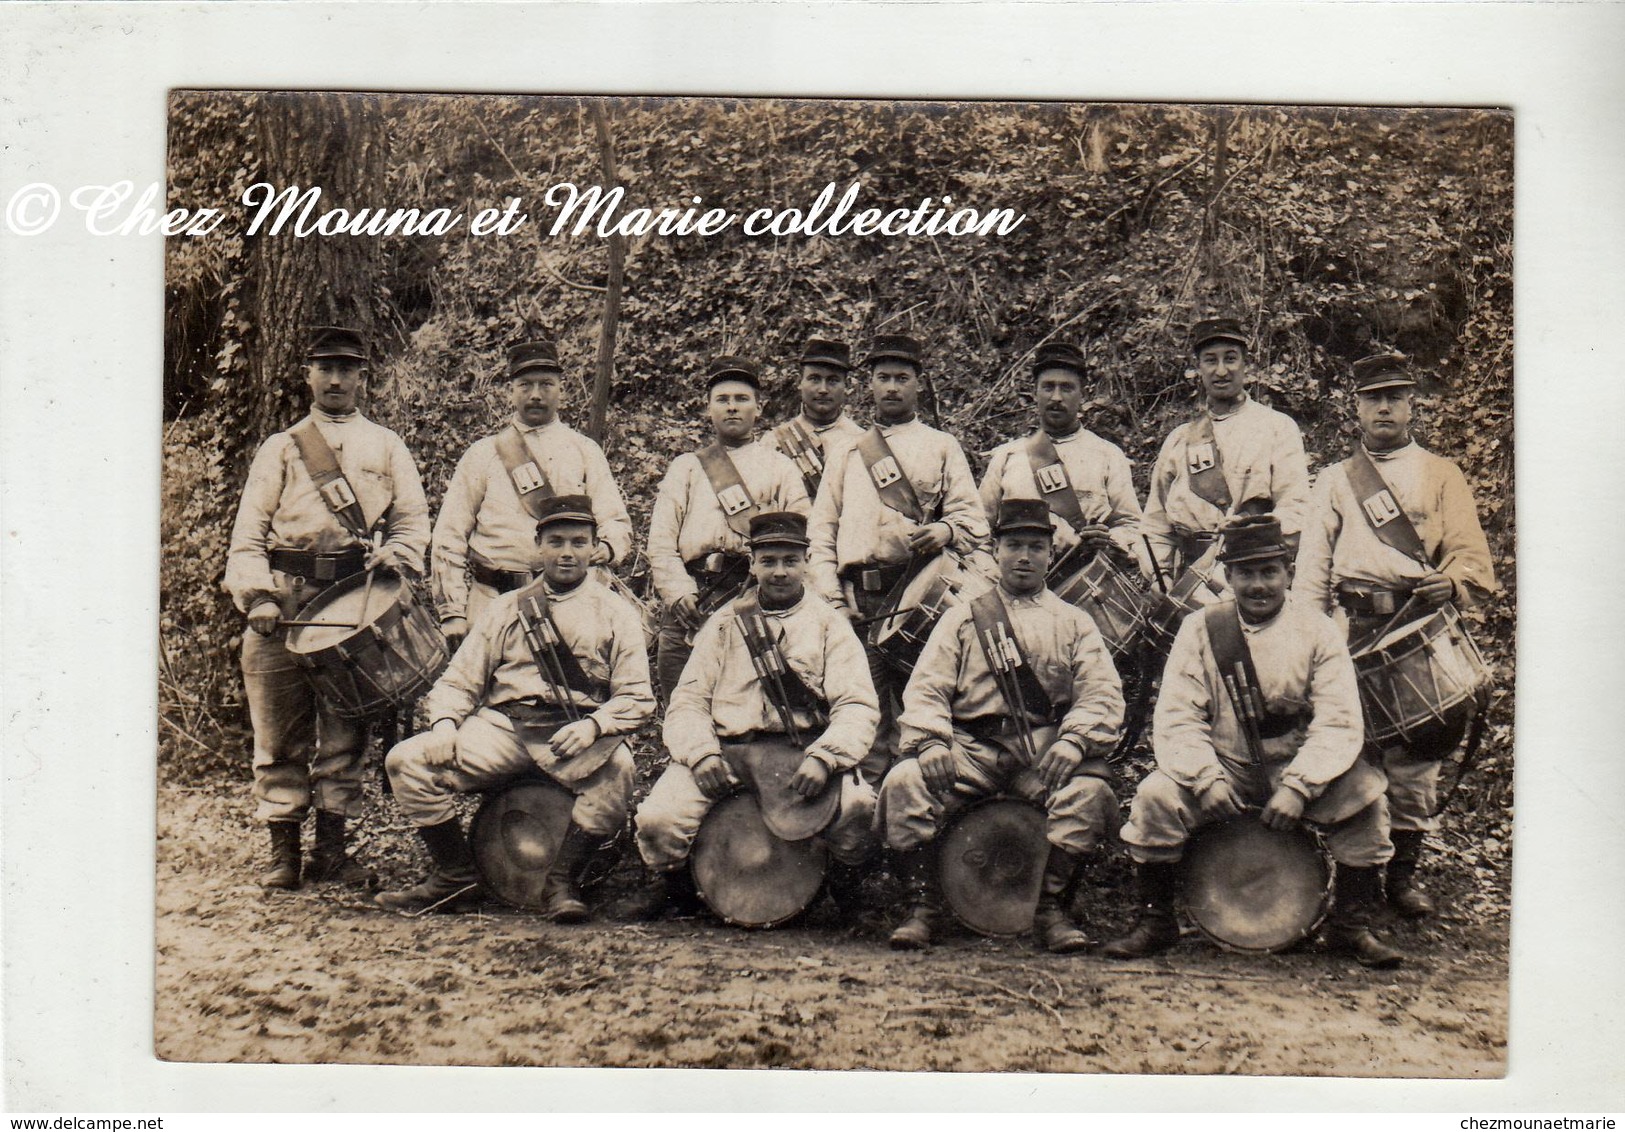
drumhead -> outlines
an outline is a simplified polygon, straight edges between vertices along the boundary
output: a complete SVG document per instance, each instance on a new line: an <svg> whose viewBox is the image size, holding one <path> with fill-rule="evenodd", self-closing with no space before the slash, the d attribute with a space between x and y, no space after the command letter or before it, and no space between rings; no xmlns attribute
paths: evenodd
<svg viewBox="0 0 1625 1132"><path fill-rule="evenodd" d="M746 928L770 928L786 922L809 906L822 887L828 854L821 838L787 842L773 835L764 822L755 794L737 793L714 805L701 825L690 856L690 868L697 892L712 911L727 923Z"/></svg>
<svg viewBox="0 0 1625 1132"><path fill-rule="evenodd" d="M325 621L357 624L358 628L347 628L324 625L297 625L289 628L285 645L290 652L307 655L316 653L341 643L358 633L367 623L395 605L400 600L403 583L399 576L385 570L374 571L373 583L369 592L366 585L367 573L362 572L336 582L302 609L296 618L301 621ZM367 620L361 617L363 595L366 599Z"/></svg>
<svg viewBox="0 0 1625 1132"><path fill-rule="evenodd" d="M1183 860L1183 892L1187 913L1205 936L1224 949L1249 953L1268 953L1286 949L1310 935L1327 912L1331 872L1315 835L1303 827L1287 831L1270 830L1253 813L1222 823L1203 827L1191 839Z"/></svg>
<svg viewBox="0 0 1625 1132"><path fill-rule="evenodd" d="M1044 813L1037 806L1016 799L992 798L960 813L939 839L938 862L943 896L954 915L971 930L987 935L1016 935L1031 929L1048 854Z"/></svg>
<svg viewBox="0 0 1625 1132"><path fill-rule="evenodd" d="M558 853L568 828L575 798L567 791L547 781L529 780L514 783L490 795L476 812L469 834L477 871L487 890L516 907L540 911L545 905L544 893L550 868Z"/></svg>

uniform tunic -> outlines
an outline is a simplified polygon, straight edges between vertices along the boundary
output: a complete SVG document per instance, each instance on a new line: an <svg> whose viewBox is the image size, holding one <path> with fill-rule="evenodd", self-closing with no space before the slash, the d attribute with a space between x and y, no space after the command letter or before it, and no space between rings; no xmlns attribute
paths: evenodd
<svg viewBox="0 0 1625 1132"><path fill-rule="evenodd" d="M1091 618L1045 589L1035 595L1018 597L999 587L1019 647L1053 705L1066 705L1052 739L1044 733L1043 744L1063 739L1073 742L1086 758L1078 773L1054 792L1047 790L1018 754L1014 738L996 742L971 733L967 728L1010 714L978 639L969 603L956 606L945 615L928 640L904 692L901 722L901 760L886 776L880 803L888 846L904 851L933 840L946 816L975 799L1003 790L1045 806L1050 843L1079 853L1088 851L1116 828L1118 807L1107 778L1104 756L1118 741L1125 706L1118 673ZM947 797L938 796L926 785L917 756L943 745L954 751L955 784Z"/></svg>
<svg viewBox="0 0 1625 1132"><path fill-rule="evenodd" d="M412 822L425 827L454 818L456 794L485 789L511 777L539 770L500 705L523 701L544 705L560 702L550 684L543 678L525 638L518 612L518 591L494 597L424 701L425 715L434 722L446 719L458 724L456 762L446 767L429 767L424 757L434 740L428 731L403 741L392 750L386 763L397 802ZM609 687L609 697L600 705L583 691L568 689L568 699L598 726L601 736L630 735L654 713L645 637L637 610L589 575L576 588L562 593L547 589L547 607L562 639L589 679ZM577 796L571 820L589 833L606 836L624 826L636 774L630 748L622 742L603 768L579 782L560 783Z"/></svg>
<svg viewBox="0 0 1625 1132"><path fill-rule="evenodd" d="M255 735L253 765L257 821L300 820L311 804L331 812L354 816L361 808L361 765L366 731L358 722L341 718L323 704L285 646L286 630L279 628L266 637L245 629L241 659L246 693ZM231 537L223 586L244 614L267 599L278 602L289 617L321 593L329 583L307 578L302 581L271 568L269 554L275 550L329 553L356 547L356 540L323 500L287 432L278 432L262 443L250 468ZM413 459L398 435L355 412L340 418L317 409L310 414L356 496L369 529L383 516L384 547L394 551L396 559L420 571L429 537L427 503Z"/></svg>
<svg viewBox="0 0 1625 1132"><path fill-rule="evenodd" d="M1164 671L1153 720L1156 769L1139 785L1123 838L1137 861L1177 861L1191 832L1204 823L1196 799L1204 788L1222 776L1245 805L1262 807L1278 787L1291 788L1307 801L1306 819L1323 825L1335 860L1354 866L1380 864L1392 854L1381 773L1360 761L1363 727L1353 664L1338 627L1322 613L1290 596L1277 616L1262 625L1240 622L1268 714L1275 716L1301 715L1306 721L1284 735L1262 739L1263 771L1255 769L1239 722L1215 661L1204 613L1193 614L1181 625Z"/></svg>
<svg viewBox="0 0 1625 1132"><path fill-rule="evenodd" d="M803 413L792 420L806 433L822 446L822 458L826 471L843 449L856 441L867 430L843 412L832 423L825 425L816 425ZM779 442L777 428L766 431L761 438L761 443L768 448L786 455ZM815 494L819 485L816 481L810 490Z"/></svg>
<svg viewBox="0 0 1625 1132"><path fill-rule="evenodd" d="M1106 525L1115 544L1137 558L1144 556L1139 542L1142 510L1133 488L1131 462L1118 446L1081 427L1066 437L1050 437L1077 497L1085 523ZM996 516L1004 499L1042 499L1029 454L1033 437L1016 439L994 450L979 491L986 515ZM1079 540L1070 523L1052 514L1056 557L1072 549Z"/></svg>
<svg viewBox="0 0 1625 1132"><path fill-rule="evenodd" d="M1268 498L1285 534L1297 534L1303 527L1309 489L1307 461L1299 428L1291 418L1248 397L1236 411L1223 416L1211 416L1215 440L1233 506L1253 498ZM1182 532L1215 532L1224 524L1225 512L1195 493L1191 488L1186 443L1194 421L1175 427L1164 443L1154 466L1142 526L1164 568L1175 562Z"/></svg>
<svg viewBox="0 0 1625 1132"><path fill-rule="evenodd" d="M714 803L699 790L690 769L707 756L720 753L724 742L765 733L784 734L782 722L764 692L730 604L712 616L697 634L693 655L665 713L664 739L672 760L637 812L637 842L644 861L657 870L674 868L685 860L703 819ZM852 772L871 745L879 715L875 691L869 679L861 644L845 616L809 592L787 610L761 609L768 625L778 638L786 661L813 694L829 705L829 724L805 748L833 772L828 788L841 790L840 808L824 835L833 854L841 860L862 860L872 847L873 787ZM817 728L810 714L798 712L794 720L804 736L813 736Z"/></svg>
<svg viewBox="0 0 1625 1132"><path fill-rule="evenodd" d="M463 455L449 483L434 527L431 576L440 619L463 617L472 620L496 592L494 588L471 582L466 571L471 557L494 569L535 573L541 571L535 524L497 452L495 436L476 441ZM539 427L518 426L528 454L542 471L555 494L581 494L590 497L600 539L608 546L616 563L625 559L632 547L632 527L621 495L600 445L557 420Z"/></svg>

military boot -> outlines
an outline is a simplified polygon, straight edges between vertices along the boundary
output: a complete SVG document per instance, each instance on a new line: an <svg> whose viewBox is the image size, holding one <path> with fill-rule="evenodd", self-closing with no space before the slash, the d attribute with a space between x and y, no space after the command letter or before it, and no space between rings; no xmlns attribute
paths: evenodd
<svg viewBox="0 0 1625 1132"><path fill-rule="evenodd" d="M315 843L309 867L306 871L306 879L315 882L330 882L366 888L376 887L376 875L347 854L346 819L344 815L318 809L316 816Z"/></svg>
<svg viewBox="0 0 1625 1132"><path fill-rule="evenodd" d="M402 912L422 912L432 909L438 912L467 911L478 906L481 896L471 848L458 820L454 818L432 826L420 827L419 832L433 863L428 876L418 884L410 888L379 893L375 900L382 908Z"/></svg>
<svg viewBox="0 0 1625 1132"><path fill-rule="evenodd" d="M696 914L700 908L700 901L685 863L673 869L658 871L646 868L646 876L642 889L631 897L613 906L616 919L638 922L659 921L668 915L689 916Z"/></svg>
<svg viewBox="0 0 1625 1132"><path fill-rule="evenodd" d="M1386 894L1388 903L1401 915L1409 919L1421 919L1433 915L1437 909L1434 902L1414 881L1425 833L1419 830L1393 831L1394 855L1386 867Z"/></svg>
<svg viewBox="0 0 1625 1132"><path fill-rule="evenodd" d="M1136 885L1141 907L1135 927L1127 934L1107 943L1100 952L1107 957L1122 959L1143 958L1165 951L1179 941L1179 931L1175 908L1177 885L1177 864L1170 862L1137 863L1136 868Z"/></svg>
<svg viewBox="0 0 1625 1132"><path fill-rule="evenodd" d="M259 882L263 888L293 890L299 887L301 871L301 824L298 820L288 821L270 821L271 865L260 875Z"/></svg>
<svg viewBox="0 0 1625 1132"><path fill-rule="evenodd" d="M1091 942L1065 911L1064 903L1070 892L1079 861L1075 854L1056 846L1051 846L1042 882L1041 893L1034 917L1034 928L1047 950L1054 953L1073 953L1086 950Z"/></svg>
<svg viewBox="0 0 1625 1132"><path fill-rule="evenodd" d="M1370 927L1372 911L1381 898L1381 881L1377 866L1353 867L1338 863L1334 875L1335 899L1327 933L1327 942L1334 951L1350 955L1361 965L1370 968L1387 969L1403 965L1406 955L1377 937Z"/></svg>
<svg viewBox="0 0 1625 1132"><path fill-rule="evenodd" d="M941 899L936 876L934 854L931 846L925 846L898 854L898 873L912 904L909 917L890 934L889 941L891 948L897 950L922 950L930 947L933 932L941 916Z"/></svg>
<svg viewBox="0 0 1625 1132"><path fill-rule="evenodd" d="M581 870L589 855L598 846L598 840L571 822L556 858L552 864L543 892L543 914L552 921L565 924L584 923L588 918L588 908L581 896L578 881Z"/></svg>
<svg viewBox="0 0 1625 1132"><path fill-rule="evenodd" d="M826 876L827 891L842 919L850 924L857 924L865 910L862 885L866 870L862 865L849 864L831 858Z"/></svg>

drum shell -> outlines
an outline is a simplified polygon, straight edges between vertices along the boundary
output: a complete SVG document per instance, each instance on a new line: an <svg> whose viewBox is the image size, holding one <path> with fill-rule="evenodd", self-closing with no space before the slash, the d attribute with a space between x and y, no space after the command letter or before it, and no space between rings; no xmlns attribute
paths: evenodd
<svg viewBox="0 0 1625 1132"><path fill-rule="evenodd" d="M996 796L977 803L958 814L938 838L937 861L942 892L949 909L969 929L990 936L1014 936L1031 929L1040 893L1049 850L1044 811L1030 802Z"/></svg>
<svg viewBox="0 0 1625 1132"><path fill-rule="evenodd" d="M1448 606L1383 638L1354 654L1364 716L1366 741L1378 747L1398 743L1427 746L1432 738L1458 730L1476 710L1493 681L1488 668L1454 608Z"/></svg>
<svg viewBox="0 0 1625 1132"><path fill-rule="evenodd" d="M1122 659L1145 634L1151 603L1150 599L1129 576L1115 566L1106 554L1097 553L1090 561L1065 578L1050 581L1049 586L1063 600L1090 614L1114 659Z"/></svg>
<svg viewBox="0 0 1625 1132"><path fill-rule="evenodd" d="M477 871L486 889L510 905L531 910L545 910L547 879L569 827L575 797L558 785L539 778L523 778L487 795L470 825L469 838Z"/></svg>
<svg viewBox="0 0 1625 1132"><path fill-rule="evenodd" d="M1187 846L1181 866L1185 910L1205 937L1226 950L1256 955L1286 950L1309 936L1321 923L1330 907L1332 870L1317 836L1304 826L1285 831L1268 829L1253 812L1237 818L1198 829Z"/></svg>
<svg viewBox="0 0 1625 1132"><path fill-rule="evenodd" d="M1224 599L1205 577L1188 569L1167 592L1153 592L1146 595L1148 608L1142 639L1150 652L1165 659L1171 651L1174 640L1186 616Z"/></svg>
<svg viewBox="0 0 1625 1132"><path fill-rule="evenodd" d="M725 922L744 928L767 929L785 923L809 907L822 888L827 862L827 849L819 837L790 842L776 837L767 827L755 794L740 791L718 802L707 815L695 839L690 856L690 869L697 893L710 909Z"/></svg>
<svg viewBox="0 0 1625 1132"><path fill-rule="evenodd" d="M970 568L961 558L950 552L943 552L922 567L903 589L894 607L904 612L875 621L868 634L868 646L889 667L906 676L911 672L931 632L949 609L986 591L992 585L989 580Z"/></svg>

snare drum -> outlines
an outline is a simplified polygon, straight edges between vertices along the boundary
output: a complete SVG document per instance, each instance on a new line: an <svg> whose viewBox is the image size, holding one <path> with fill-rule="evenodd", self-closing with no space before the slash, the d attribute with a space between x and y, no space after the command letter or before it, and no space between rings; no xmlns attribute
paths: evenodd
<svg viewBox="0 0 1625 1132"><path fill-rule="evenodd" d="M783 840L768 829L755 793L740 792L723 799L709 811L697 834L689 860L696 891L707 906L726 923L745 928L771 928L786 922L808 908L822 888L827 864L827 850L821 838L811 837L794 841Z"/></svg>
<svg viewBox="0 0 1625 1132"><path fill-rule="evenodd" d="M322 699L337 715L358 720L392 709L410 706L431 687L449 663L448 649L434 617L402 577L390 570L376 570L369 589L365 571L335 583L301 610L299 620L288 627L286 649L305 668Z"/></svg>
<svg viewBox="0 0 1625 1132"><path fill-rule="evenodd" d="M1287 949L1313 933L1330 907L1332 869L1316 835L1305 827L1284 831L1268 829L1253 813L1199 829L1189 842L1181 865L1185 909L1202 934L1224 949L1243 953L1269 953Z"/></svg>
<svg viewBox="0 0 1625 1132"><path fill-rule="evenodd" d="M1354 654L1365 720L1366 740L1379 746L1397 742L1416 744L1460 726L1470 718L1493 681L1489 671L1454 607L1446 605L1430 616L1401 627Z"/></svg>
<svg viewBox="0 0 1625 1132"><path fill-rule="evenodd" d="M1222 600L1222 581L1188 568L1166 592L1155 591L1145 595L1149 605L1143 639L1152 653L1164 659L1168 656L1180 627L1188 615Z"/></svg>
<svg viewBox="0 0 1625 1132"><path fill-rule="evenodd" d="M547 879L567 832L575 799L568 791L548 781L525 778L490 794L476 813L468 833L477 871L486 889L510 905L531 910L545 910Z"/></svg>
<svg viewBox="0 0 1625 1132"><path fill-rule="evenodd" d="M1016 799L997 797L982 801L959 814L939 839L938 860L941 888L948 907L961 922L977 933L996 936L1018 935L1030 929L1040 895L1049 848L1045 836L1046 820L1044 812L1034 804Z"/></svg>
<svg viewBox="0 0 1625 1132"><path fill-rule="evenodd" d="M1087 564L1063 580L1051 580L1049 586L1060 598L1090 614L1114 659L1121 659L1144 634L1150 610L1150 599L1129 575L1117 567L1106 553L1097 553Z"/></svg>
<svg viewBox="0 0 1625 1132"><path fill-rule="evenodd" d="M876 620L869 629L867 643L889 667L906 676L911 672L932 630L950 608L984 593L992 584L986 577L970 569L962 558L950 551L944 551L925 564L906 585L894 608L899 612Z"/></svg>

